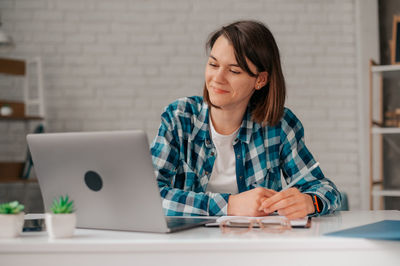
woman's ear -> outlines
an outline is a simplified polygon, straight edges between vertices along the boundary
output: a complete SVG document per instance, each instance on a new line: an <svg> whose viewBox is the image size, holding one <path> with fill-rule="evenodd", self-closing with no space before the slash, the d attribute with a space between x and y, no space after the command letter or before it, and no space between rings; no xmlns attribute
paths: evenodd
<svg viewBox="0 0 400 266"><path fill-rule="evenodd" d="M267 84L269 75L268 76L268 72L264 71L265 72L260 72L258 75L255 86L255 89L258 90L265 86Z"/></svg>

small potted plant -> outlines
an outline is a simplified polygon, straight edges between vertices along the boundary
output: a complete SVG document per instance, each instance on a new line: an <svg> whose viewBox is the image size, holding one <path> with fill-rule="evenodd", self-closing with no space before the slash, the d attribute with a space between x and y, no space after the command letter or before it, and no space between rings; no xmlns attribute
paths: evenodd
<svg viewBox="0 0 400 266"><path fill-rule="evenodd" d="M17 201L13 201L6 203L0 204L0 238L13 238L18 236L22 232L24 221L24 206Z"/></svg>
<svg viewBox="0 0 400 266"><path fill-rule="evenodd" d="M74 230L76 226L76 214L74 211L74 203L69 198L67 194L65 197L61 196L53 201L51 208L51 213L46 213L45 220L48 233L51 238L65 238L72 237Z"/></svg>

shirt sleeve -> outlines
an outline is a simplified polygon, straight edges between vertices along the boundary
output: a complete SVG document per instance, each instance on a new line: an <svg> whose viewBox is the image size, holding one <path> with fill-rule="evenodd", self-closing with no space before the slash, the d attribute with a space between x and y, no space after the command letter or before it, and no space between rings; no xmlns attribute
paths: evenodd
<svg viewBox="0 0 400 266"><path fill-rule="evenodd" d="M309 150L307 148L304 141L304 130L300 121L289 110L284 116L282 123L282 132L281 136L282 144L280 154L280 163L283 174L288 182L307 172L316 162ZM294 186L300 190L300 192L312 195L316 195L321 201L323 205L322 209L319 215L322 215L331 213L341 205L341 195L333 182L324 176L319 166L318 166L308 174Z"/></svg>
<svg viewBox="0 0 400 266"><path fill-rule="evenodd" d="M184 175L178 175L178 168L182 166L180 151L182 148L182 132L179 131L177 124L179 121L171 110L167 110L161 115L161 124L158 133L151 146L151 151L153 163L160 192L162 199L162 204L165 214L171 216L196 216L203 215L207 216L222 215L227 215L227 207L229 194L221 193L210 193L187 191L183 189ZM199 177L193 176L193 180Z"/></svg>

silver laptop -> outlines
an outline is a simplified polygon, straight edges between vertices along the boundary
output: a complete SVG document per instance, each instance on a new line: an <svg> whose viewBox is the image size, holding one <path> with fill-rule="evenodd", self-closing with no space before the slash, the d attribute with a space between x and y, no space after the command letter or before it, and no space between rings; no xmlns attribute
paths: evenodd
<svg viewBox="0 0 400 266"><path fill-rule="evenodd" d="M153 167L146 134L142 131L129 131L92 132L70 133L28 134L27 139L43 198L46 212L50 212L50 207L55 197L68 194L70 198L74 200L77 216L77 227L82 228L154 232L170 232L190 228L214 221L214 219L207 219L199 217L165 217L162 208L162 202Z"/></svg>

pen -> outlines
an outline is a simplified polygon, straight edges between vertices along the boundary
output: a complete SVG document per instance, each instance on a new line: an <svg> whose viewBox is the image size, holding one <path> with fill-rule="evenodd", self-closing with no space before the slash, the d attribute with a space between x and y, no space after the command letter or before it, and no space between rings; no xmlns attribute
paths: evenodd
<svg viewBox="0 0 400 266"><path fill-rule="evenodd" d="M319 162L317 162L307 170L308 171L302 174L296 178L291 182L284 188L280 191L283 191L293 186L297 183L302 179L309 173L317 167L319 166Z"/></svg>

